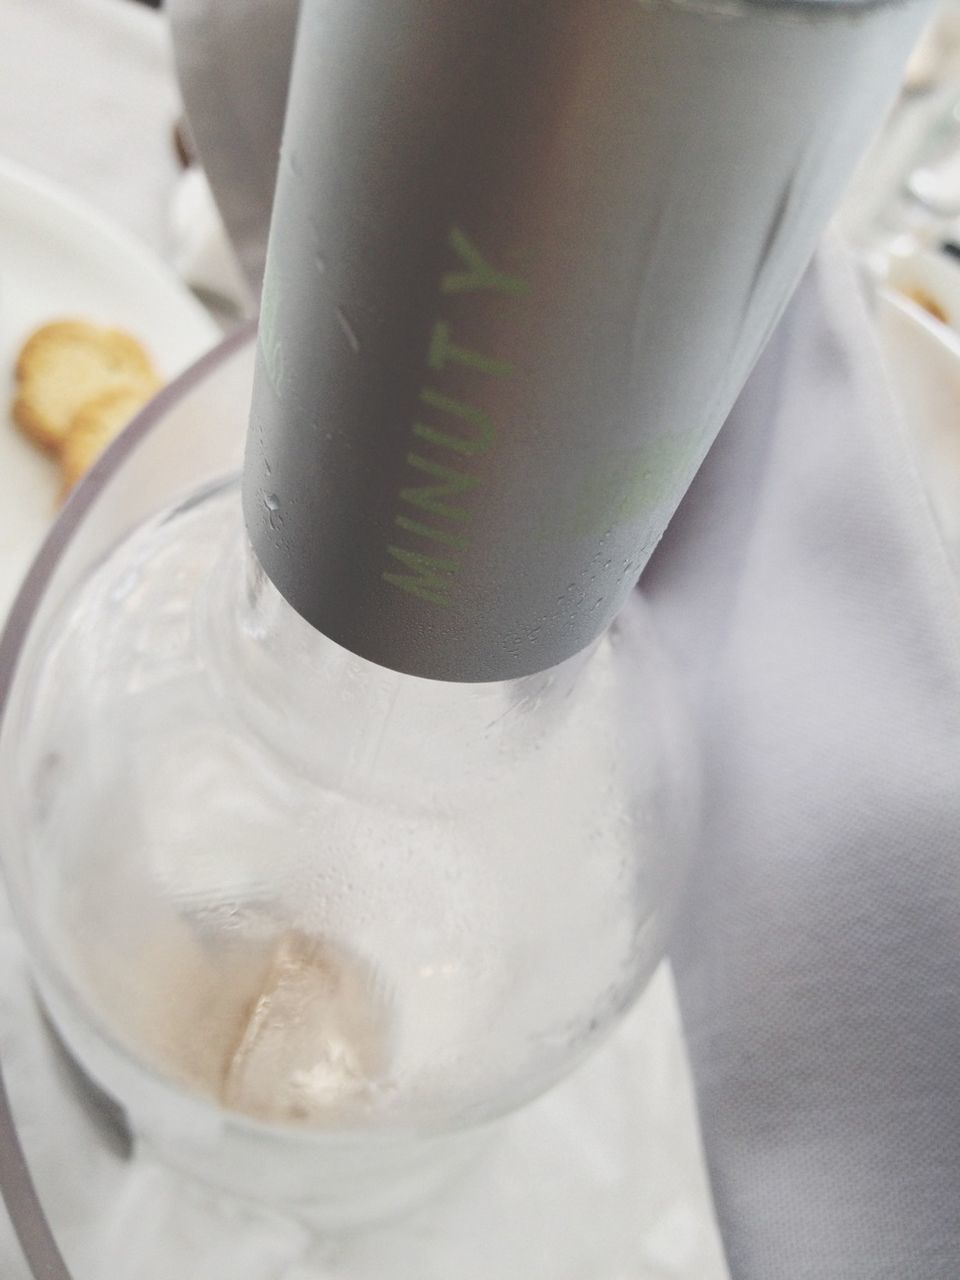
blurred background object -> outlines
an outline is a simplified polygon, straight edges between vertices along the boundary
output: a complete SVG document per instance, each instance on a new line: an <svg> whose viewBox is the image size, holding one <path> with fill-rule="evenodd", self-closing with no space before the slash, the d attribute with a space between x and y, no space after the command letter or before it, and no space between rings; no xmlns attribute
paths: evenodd
<svg viewBox="0 0 960 1280"><path fill-rule="evenodd" d="M960 2L945 0L928 26L909 63L903 89L875 143L860 166L836 221L842 234L878 279L888 276L892 263L918 252L960 240Z"/></svg>

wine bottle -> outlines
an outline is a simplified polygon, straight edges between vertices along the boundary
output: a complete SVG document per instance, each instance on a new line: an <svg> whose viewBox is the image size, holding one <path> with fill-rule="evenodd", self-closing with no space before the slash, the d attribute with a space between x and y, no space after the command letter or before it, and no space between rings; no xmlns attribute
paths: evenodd
<svg viewBox="0 0 960 1280"><path fill-rule="evenodd" d="M133 1122L171 1155L247 1194L286 1195L314 1136L328 1168L298 1190L365 1213L397 1200L370 1187L410 1179L424 1147L515 1109L571 1069L618 1022L658 962L695 822L693 754L665 660L633 587L771 329L893 84L919 18L914 8L735 4L715 9L631 0L303 1L269 249L244 477L195 492L133 532L92 574L58 617L31 678L31 719L22 754L42 930L72 981L78 1009L56 1017L79 1062L129 1108ZM221 1150L222 1121L177 1123L175 1105L149 1108L132 1082L139 1072L235 1121Z"/></svg>

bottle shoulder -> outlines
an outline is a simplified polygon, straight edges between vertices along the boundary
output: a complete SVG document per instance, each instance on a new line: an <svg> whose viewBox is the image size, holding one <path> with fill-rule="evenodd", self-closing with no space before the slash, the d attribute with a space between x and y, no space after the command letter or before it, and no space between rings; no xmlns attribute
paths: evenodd
<svg viewBox="0 0 960 1280"><path fill-rule="evenodd" d="M103 562L54 625L45 664L45 687L56 695L52 721L89 718L110 724L114 752L208 758L208 771L256 777L258 787L293 784L302 795L328 790L412 808L434 801L448 809L483 792L541 785L575 768L584 787L589 773L616 776L623 711L650 682L647 670L656 652L641 620L627 637L604 636L591 651L539 675L497 684L454 684L401 675L350 654L302 620L266 578L245 542L236 485L229 485L194 498L137 530Z"/></svg>

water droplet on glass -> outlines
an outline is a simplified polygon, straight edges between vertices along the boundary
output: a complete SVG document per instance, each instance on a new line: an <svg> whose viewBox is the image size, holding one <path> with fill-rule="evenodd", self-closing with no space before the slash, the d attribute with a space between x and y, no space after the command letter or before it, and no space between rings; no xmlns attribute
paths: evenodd
<svg viewBox="0 0 960 1280"><path fill-rule="evenodd" d="M360 350L360 341L352 323L342 308L337 308L336 313L338 323L349 345L354 353L358 354Z"/></svg>
<svg viewBox="0 0 960 1280"><path fill-rule="evenodd" d="M276 494L264 495L264 505L268 512L268 522L272 531L276 532L282 523L282 517L279 512L280 504L280 500Z"/></svg>
<svg viewBox="0 0 960 1280"><path fill-rule="evenodd" d="M270 464L268 460L264 459L264 465L266 474L269 476L272 474L272 469Z"/></svg>

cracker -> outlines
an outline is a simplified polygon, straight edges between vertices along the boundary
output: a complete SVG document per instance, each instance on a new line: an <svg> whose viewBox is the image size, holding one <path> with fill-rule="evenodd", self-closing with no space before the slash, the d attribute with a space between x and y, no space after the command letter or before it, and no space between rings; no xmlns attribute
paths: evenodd
<svg viewBox="0 0 960 1280"><path fill-rule="evenodd" d="M118 435L149 398L152 389L146 386L120 386L98 395L80 407L74 415L61 447L60 458L62 481L61 497L65 497L112 440Z"/></svg>
<svg viewBox="0 0 960 1280"><path fill-rule="evenodd" d="M33 333L21 350L15 369L16 386L12 414L15 422L30 438L47 449L58 451L63 444L79 409L88 402L117 388L136 390L145 401L158 385L158 378L147 353L135 338L121 330L101 328L81 320L62 320L45 325Z"/></svg>

